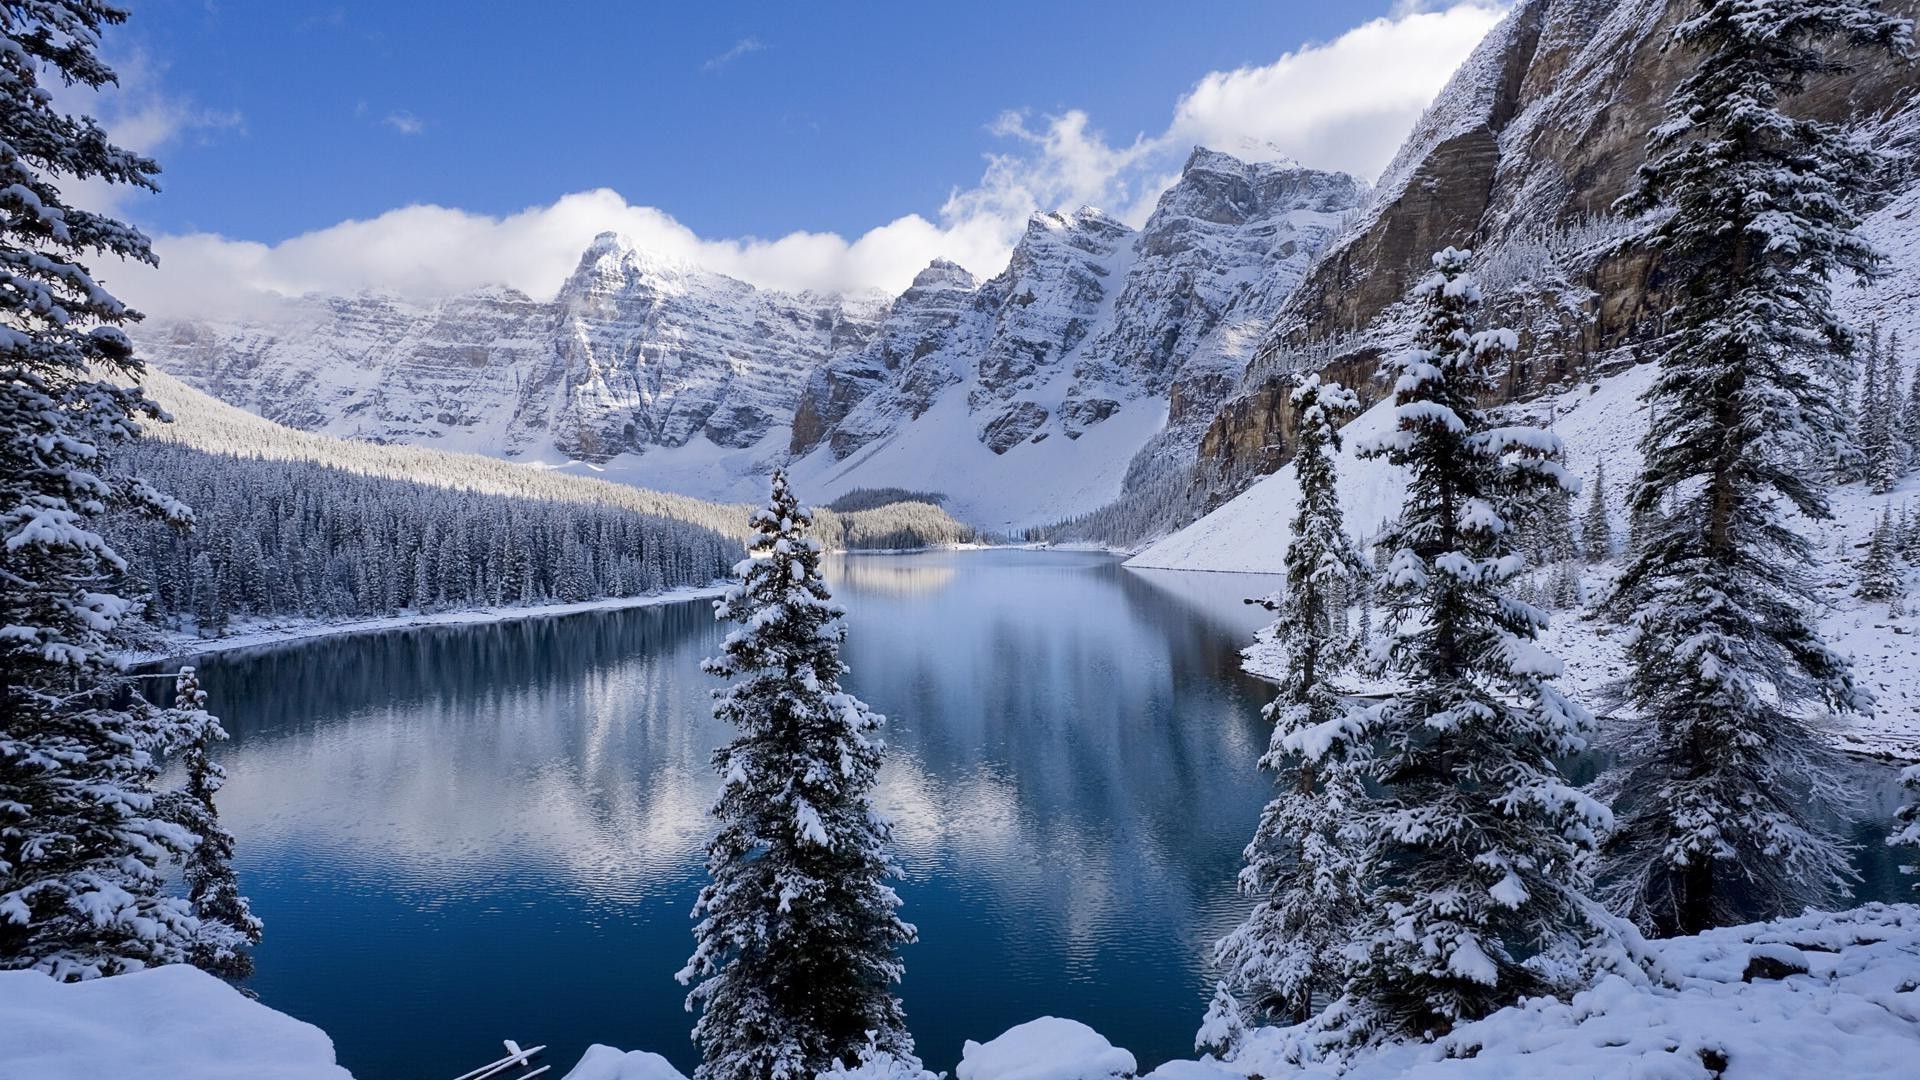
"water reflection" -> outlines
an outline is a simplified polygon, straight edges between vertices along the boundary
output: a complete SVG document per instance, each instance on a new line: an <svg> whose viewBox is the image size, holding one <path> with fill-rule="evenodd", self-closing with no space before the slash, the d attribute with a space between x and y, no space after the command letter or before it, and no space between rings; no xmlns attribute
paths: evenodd
<svg viewBox="0 0 1920 1080"><path fill-rule="evenodd" d="M702 603L485 626L425 628L211 657L200 664L214 705L234 733L222 809L241 842L241 877L269 926L254 985L268 1003L325 1027L360 1080L449 1076L485 1059L504 1036L550 1044L563 1069L593 1040L659 1051L689 1071L695 1059L674 973L685 959L713 788L707 756L728 733L707 712L712 681L697 670L721 633ZM1238 651L1266 614L1239 602L1275 586L1246 576L1131 572L1098 555L999 551L833 559L829 573L852 614L851 687L892 719L879 799L898 824L907 917L921 928L902 995L928 1065L951 1070L962 1043L1045 1013L1084 1019L1137 1053L1144 1067L1187 1052L1206 998L1208 946L1243 910L1231 887L1242 847L1269 789L1253 767L1266 738L1257 712L1270 691L1238 672ZM1886 850L1862 846L1872 897L1898 892ZM1862 790L1893 800L1890 769L1862 766ZM1857 827L1863 845L1878 844L1882 813Z"/></svg>
<svg viewBox="0 0 1920 1080"><path fill-rule="evenodd" d="M344 1062L365 1080L450 1074L506 1036L551 1043L564 1062L593 1040L655 1049L690 1068L689 1021L671 975L685 958L711 794L708 753L727 733L711 720L698 659L716 650L718 631L703 603L491 626L426 628L206 658L201 670L233 734L223 810L242 844L241 875L270 926L255 985L267 1002L328 1028ZM951 1068L963 1037L984 1037L1041 1013L1075 1016L1113 1033L1148 1061L1185 1052L1204 999L1206 946L1240 911L1230 887L1240 848L1266 789L1251 767L1263 739L1256 713L1266 691L1237 672L1236 648L1257 621L1237 604L1197 603L1172 582L1145 579L1098 555L985 552L835 559L829 572L852 613L852 688L894 719L879 799L898 822L909 917L922 928L902 994L929 1065Z"/></svg>

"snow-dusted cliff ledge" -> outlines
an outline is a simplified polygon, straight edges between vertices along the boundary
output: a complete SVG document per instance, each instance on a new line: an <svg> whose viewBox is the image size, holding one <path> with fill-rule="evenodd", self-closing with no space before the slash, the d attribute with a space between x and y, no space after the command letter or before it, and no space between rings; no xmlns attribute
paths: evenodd
<svg viewBox="0 0 1920 1080"><path fill-rule="evenodd" d="M1304 1068L1286 1062L1287 1029L1260 1029L1232 1061L1201 1060L1167 1062L1147 1075L1154 1080L1231 1080L1342 1076L1349 1080L1533 1080L1545 1076L1593 1080L1710 1080L1804 1080L1807 1076L1886 1077L1909 1075L1920 1054L1920 905L1873 905L1835 914L1814 914L1652 943L1661 981L1607 975L1568 1002L1539 998L1463 1026L1436 1043L1391 1046L1357 1055L1339 1072L1321 1064ZM178 965L70 986L31 972L0 972L0 1075L56 1080L349 1080L324 1032L248 999L213 977ZM1103 1080L1137 1073L1134 1056L1072 1020L1041 1017L986 1043L967 1042L955 1080ZM563 1080L685 1080L658 1054L593 1046ZM933 1080L897 1062L883 1062L822 1080Z"/></svg>

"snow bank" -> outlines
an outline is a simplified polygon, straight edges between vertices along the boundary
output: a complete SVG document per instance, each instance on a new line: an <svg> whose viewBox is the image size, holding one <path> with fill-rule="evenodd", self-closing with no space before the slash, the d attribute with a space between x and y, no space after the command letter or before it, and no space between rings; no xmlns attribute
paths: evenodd
<svg viewBox="0 0 1920 1080"><path fill-rule="evenodd" d="M645 1051L622 1052L610 1046L596 1044L591 1046L572 1070L565 1074L562 1080L687 1080L684 1076L663 1057L657 1054Z"/></svg>
<svg viewBox="0 0 1920 1080"><path fill-rule="evenodd" d="M1137 1072L1137 1063L1131 1052L1112 1046L1105 1038L1081 1022L1053 1017L1044 1017L1017 1026L984 1044L969 1040L964 1045L961 1061L956 1070L957 1080L1101 1080L1106 1077L1129 1076Z"/></svg>
<svg viewBox="0 0 1920 1080"><path fill-rule="evenodd" d="M1875 904L1839 914L1815 914L1652 943L1673 985L1638 985L1612 974L1570 1000L1536 999L1463 1026L1436 1044L1391 1047L1359 1056L1342 1075L1347 1080L1529 1080L1544 1077L1590 1080L1804 1080L1809 1077L1888 1077L1916 1075L1920 1044L1920 906ZM1214 1077L1336 1074L1320 1067L1299 1072L1281 1056L1287 1040L1285 1029L1257 1030L1232 1062L1208 1064ZM1799 958L1808 973L1743 981L1754 956ZM1155 1071L1160 1080L1208 1080L1184 1065Z"/></svg>
<svg viewBox="0 0 1920 1080"><path fill-rule="evenodd" d="M80 983L59 983L40 972L0 971L0 1076L60 1080L349 1080L350 1074L335 1063L334 1046L323 1031L251 1000L218 979L190 966L173 965Z"/></svg>

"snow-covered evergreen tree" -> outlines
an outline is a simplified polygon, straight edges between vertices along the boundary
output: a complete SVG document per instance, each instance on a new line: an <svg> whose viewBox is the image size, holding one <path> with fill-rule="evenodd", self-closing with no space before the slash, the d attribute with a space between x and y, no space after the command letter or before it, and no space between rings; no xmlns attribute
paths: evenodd
<svg viewBox="0 0 1920 1080"><path fill-rule="evenodd" d="M1608 811L1560 777L1555 760L1583 749L1591 718L1550 684L1562 666L1535 642L1548 616L1502 592L1526 567L1509 514L1532 503L1547 484L1578 489L1559 464L1560 440L1538 427L1495 426L1475 402L1490 367L1518 344L1511 330L1474 331L1479 290L1467 273L1468 253L1450 248L1435 255L1433 271L1414 290L1425 311L1415 347L1393 361L1397 427L1361 451L1406 469L1409 485L1400 515L1382 541L1390 555L1380 586L1390 616L1388 654L1398 691L1382 703L1297 735L1297 746L1319 760L1337 752L1364 761L1373 790L1357 794L1344 828L1361 839L1361 877L1367 890L1344 996L1322 1016L1322 1023L1350 1040L1433 1035L1543 989L1543 979L1522 958L1568 941L1586 922L1582 858L1609 820Z"/></svg>
<svg viewBox="0 0 1920 1080"><path fill-rule="evenodd" d="M1851 402L1852 427L1859 444L1861 469L1858 477L1874 487L1888 447L1889 432L1883 415L1884 337L1878 325L1869 328L1858 346L1861 356L1857 395ZM1850 366L1843 362L1836 367L1844 369Z"/></svg>
<svg viewBox="0 0 1920 1080"><path fill-rule="evenodd" d="M1885 494L1895 487L1906 466L1908 449L1900 413L1900 378L1902 371L1896 356L1899 345L1897 333L1882 344L1876 331L1873 346L1876 362L1869 366L1870 375L1863 387L1863 408L1867 414L1865 429L1868 435L1866 450L1869 487L1874 493Z"/></svg>
<svg viewBox="0 0 1920 1080"><path fill-rule="evenodd" d="M1915 363L1910 377L1901 419L1903 435L1910 449L1910 460L1920 464L1920 363Z"/></svg>
<svg viewBox="0 0 1920 1080"><path fill-rule="evenodd" d="M783 472L773 474L771 502L753 515L756 555L735 567L740 580L715 607L718 617L738 625L705 670L732 682L715 694L715 714L739 733L713 757L723 785L713 811L721 825L707 852L710 880L695 907L697 948L678 978L694 985L687 1006L702 1010L694 1032L704 1056L698 1080L808 1080L838 1059L850 1063L872 1052L910 1058L913 1044L892 986L903 973L896 947L914 940L914 929L895 914L900 901L888 881L901 873L889 851L890 826L872 807L869 795L885 748L877 733L884 720L840 686L845 626L820 572L822 545L810 535L814 515L798 503Z"/></svg>
<svg viewBox="0 0 1920 1080"><path fill-rule="evenodd" d="M1663 420L1643 441L1645 465L1629 499L1636 510L1672 507L1642 543L1615 596L1631 627L1626 703L1639 722L1622 746L1624 768L1613 777L1623 824L1609 842L1612 899L1641 922L1670 934L1790 912L1837 897L1851 875L1843 843L1823 823L1823 810L1842 793L1824 770L1826 752L1803 718L1810 704L1845 710L1864 704L1844 659L1821 641L1816 600L1803 571L1814 553L1785 517L1789 508L1815 520L1828 516L1824 470L1810 463L1845 430L1845 411L1833 391L1853 340L1831 309L1829 280L1841 269L1871 275L1878 260L1854 231L1861 193L1874 191L1886 161L1874 148L1836 127L1791 116L1784 107L1813 74L1837 70L1840 44L1908 51L1908 26L1869 0L1703 0L1675 30L1676 42L1700 59L1669 100L1625 210L1662 211L1643 237L1662 257L1675 299L1658 378L1648 397Z"/></svg>
<svg viewBox="0 0 1920 1080"><path fill-rule="evenodd" d="M1587 509L1583 517L1581 541L1584 555L1591 562L1604 562L1613 556L1613 538L1604 461L1597 466Z"/></svg>
<svg viewBox="0 0 1920 1080"><path fill-rule="evenodd" d="M210 747L228 737L220 722L206 710L206 697L193 667L182 667L177 674L172 733L186 774L186 787L170 803L168 816L197 837L184 863L183 877L198 925L187 959L204 970L231 980L251 975L253 964L248 949L259 942L263 928L240 889L232 865L235 840L220 823L214 798L227 777L224 769L210 758Z"/></svg>
<svg viewBox="0 0 1920 1080"><path fill-rule="evenodd" d="M1860 566L1860 583L1856 593L1862 599L1883 602L1897 602L1904 594L1904 585L1898 564L1897 535L1890 507L1884 511L1881 519L1872 532L1867 553Z"/></svg>
<svg viewBox="0 0 1920 1080"><path fill-rule="evenodd" d="M1360 781L1345 758L1352 745L1327 743L1319 733L1342 725L1352 709L1330 680L1350 661L1354 647L1333 611L1368 570L1363 558L1346 533L1336 485L1335 457L1339 449L1338 418L1358 409L1358 398L1345 387L1308 374L1291 392L1298 439L1293 461L1301 490L1285 555L1286 587L1276 604L1275 631L1285 661L1279 696L1264 711L1273 726L1271 744L1259 765L1275 773L1280 792L1265 808L1246 853L1238 885L1256 904L1245 922L1216 945L1216 961L1224 978L1203 1025L1203 1033L1238 1031L1249 1012L1255 1021L1305 1021L1316 998L1328 999L1338 988L1344 969L1340 954L1364 899L1348 841L1339 833Z"/></svg>
<svg viewBox="0 0 1920 1080"><path fill-rule="evenodd" d="M136 378L143 370L121 325L138 316L93 281L82 257L154 262L145 237L122 222L64 204L60 190L84 179L152 189L155 162L112 145L94 121L59 111L53 89L73 85L98 89L115 79L99 56L100 33L125 19L125 11L97 0L38 0L8 5L0 16L0 785L0 968L35 968L67 981L182 959L197 926L184 900L163 895L159 866L167 856L185 854L190 836L154 814L156 719L164 713L126 698L112 656L117 634L132 605L115 591L125 564L98 532L109 513L142 510L185 523L187 509L115 468L109 454L160 411L140 392L103 377Z"/></svg>
<svg viewBox="0 0 1920 1080"><path fill-rule="evenodd" d="M1911 875L1920 875L1920 848L1920 764L1905 766L1899 778L1909 797L1895 812L1895 828L1885 841L1890 846L1905 849L1915 860L1915 864L1902 864L1902 872ZM1916 876L1913 887L1920 894L1920 876Z"/></svg>

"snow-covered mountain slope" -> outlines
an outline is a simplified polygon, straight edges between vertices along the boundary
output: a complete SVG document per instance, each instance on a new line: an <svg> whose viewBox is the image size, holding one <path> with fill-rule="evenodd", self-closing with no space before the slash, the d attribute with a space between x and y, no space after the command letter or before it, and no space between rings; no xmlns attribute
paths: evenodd
<svg viewBox="0 0 1920 1080"><path fill-rule="evenodd" d="M868 347L828 364L810 384L795 428L796 476L818 482L828 495L852 486L909 485L945 491L961 516L1000 529L1054 520L1101 506L1118 496L1130 460L1157 435L1164 440L1174 401L1198 415L1228 390L1266 324L1367 189L1356 178L1283 164L1250 164L1198 148L1139 232L1095 210L1035 215L1002 274L972 287L959 267L935 262L893 306ZM1190 462L1197 429L1171 441L1171 453Z"/></svg>
<svg viewBox="0 0 1920 1080"><path fill-rule="evenodd" d="M776 293L640 251L611 233L600 236L550 302L498 288L427 304L377 296L295 298L250 321L155 319L139 329L142 354L192 385L287 425L365 441L430 446L534 461L637 485L727 501L757 496L771 465L797 458L796 474L822 502L854 488L894 485L946 492L959 512L988 527L1007 528L1062 518L1113 500L1129 460L1167 425L1170 395L1188 403L1225 393L1268 320L1366 191L1354 177L1282 164L1251 164L1198 148L1140 231L1095 210L1035 214L1004 271L982 283L954 263L935 262L897 299Z"/></svg>
<svg viewBox="0 0 1920 1080"><path fill-rule="evenodd" d="M229 405L161 371L148 370L141 386L172 415L172 422L145 425L147 437L178 444L209 454L209 468L217 468L223 456L310 462L371 477L514 498L603 505L692 523L730 535L747 533L751 504L714 502L668 491L489 456L395 443L378 444L290 428ZM978 534L940 507L918 502L898 502L842 514L816 505L816 520L822 539L835 548L909 547L975 541Z"/></svg>
<svg viewBox="0 0 1920 1080"><path fill-rule="evenodd" d="M782 294L641 251L613 233L597 237L551 301L538 301L509 289L488 289L427 304L380 296L295 298L248 322L156 318L139 327L138 342L150 363L209 393L289 426L373 442L396 442L554 462L591 462L699 441L724 450L757 446L771 429L789 424L803 382L830 354L863 344L881 310L882 298Z"/></svg>
<svg viewBox="0 0 1920 1080"><path fill-rule="evenodd" d="M1920 510L1920 472L1915 472L1888 495L1874 495L1861 483L1842 485L1833 492L1833 519L1796 525L1813 539L1819 562L1810 568L1826 607L1822 630L1836 647L1854 658L1857 677L1879 698L1874 714L1836 721L1835 741L1851 749L1920 760L1920 666L1912 663L1920 636L1920 615L1893 613L1887 603L1863 601L1852 595L1859 582L1858 562L1883 511ZM1566 444L1568 468L1591 484L1599 465L1605 468L1616 545L1628 535L1623 506L1625 486L1641 467L1638 443L1650 420L1641 396L1652 384L1656 366L1645 364L1524 406L1527 415L1550 425ZM1291 463L1194 524L1150 546L1127 562L1130 567L1268 574L1281 573L1299 488ZM1339 492L1350 533L1365 542L1399 511L1406 484L1400 470L1381 461L1358 459L1353 446L1393 424L1391 401L1376 405L1343 428L1344 448L1338 460ZM1587 619L1582 608L1557 611L1544 644L1568 664L1568 688L1589 699L1623 674L1622 641L1610 619ZM1601 564L1582 568L1582 589L1590 601L1602 593L1618 566ZM1274 672L1277 659L1258 645L1250 654L1249 668L1261 673ZM1920 588L1920 574L1908 569L1909 587Z"/></svg>

